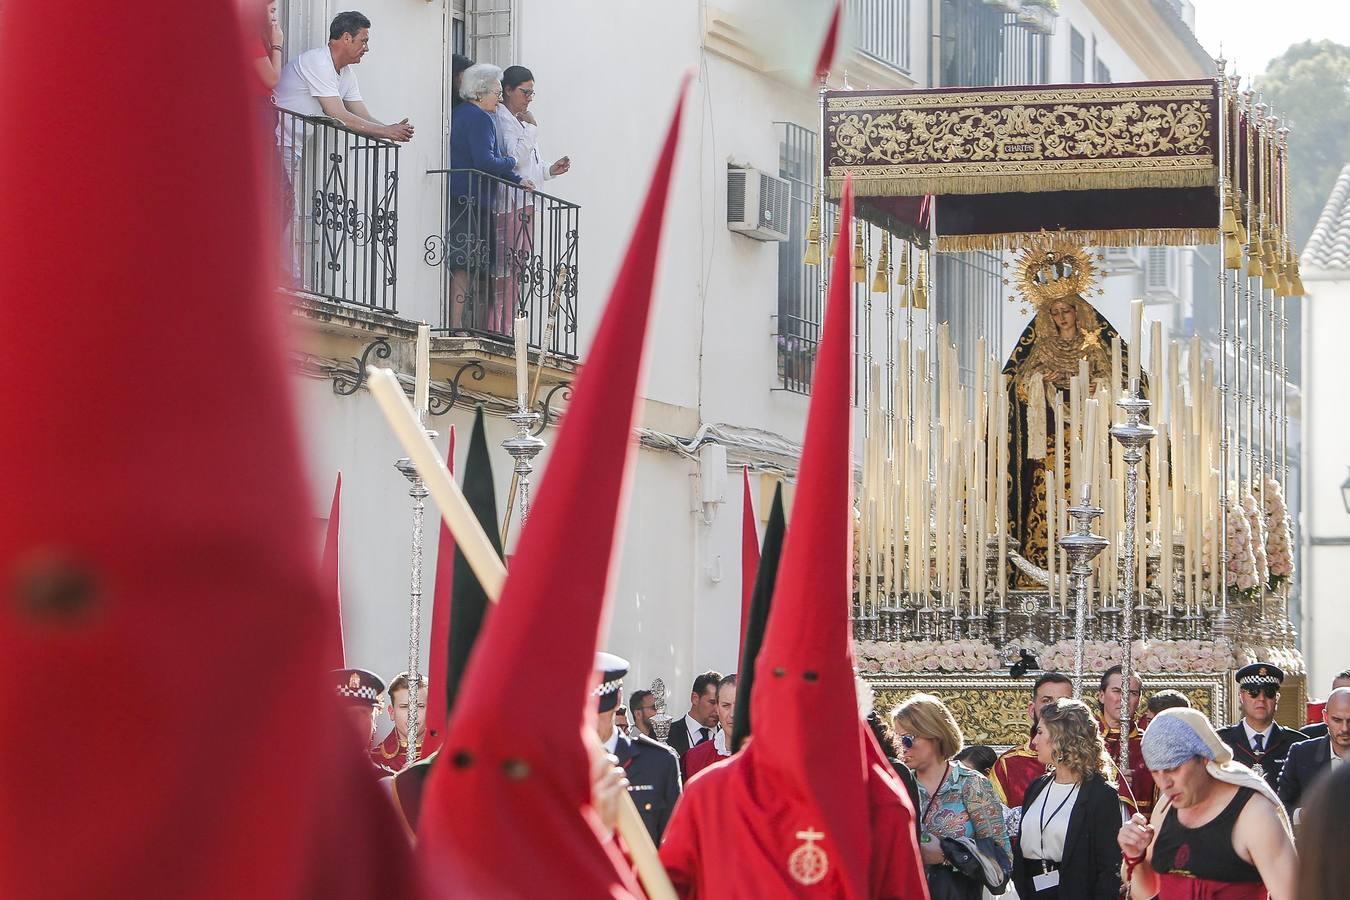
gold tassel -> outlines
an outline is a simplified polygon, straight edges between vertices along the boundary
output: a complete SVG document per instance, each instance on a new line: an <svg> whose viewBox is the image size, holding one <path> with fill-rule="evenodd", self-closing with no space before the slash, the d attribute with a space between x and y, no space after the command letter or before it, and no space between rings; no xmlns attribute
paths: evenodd
<svg viewBox="0 0 1350 900"><path fill-rule="evenodd" d="M899 272L896 280L897 284L908 285L910 278L910 267L909 263L910 253L910 246L908 242L903 242L901 247Z"/></svg>
<svg viewBox="0 0 1350 900"><path fill-rule="evenodd" d="M803 260L804 264L810 266L817 266L821 265L820 242L821 228L819 199L813 201L805 238L806 247Z"/></svg>
<svg viewBox="0 0 1350 900"><path fill-rule="evenodd" d="M911 306L911 287L907 284L902 284L899 295L898 308L907 308Z"/></svg>
<svg viewBox="0 0 1350 900"><path fill-rule="evenodd" d="M1302 282L1298 263L1296 259L1293 264L1290 282L1290 289L1289 296L1300 297L1306 296L1306 291Z"/></svg>
<svg viewBox="0 0 1350 900"><path fill-rule="evenodd" d="M885 293L889 285L890 264L889 259L889 248L890 240L888 235L881 243L881 249L875 276L872 286L872 293Z"/></svg>
<svg viewBox="0 0 1350 900"><path fill-rule="evenodd" d="M1224 268L1231 270L1239 270L1242 265L1242 259L1241 246L1234 235L1225 235L1223 243L1224 249Z"/></svg>
<svg viewBox="0 0 1350 900"><path fill-rule="evenodd" d="M865 283L867 279L867 262L865 256L863 228L861 221L856 221L855 226L855 232L853 252L853 276L852 280L856 283Z"/></svg>
<svg viewBox="0 0 1350 900"><path fill-rule="evenodd" d="M1246 274L1248 278L1260 277L1262 273L1262 259L1259 241L1255 239L1256 230L1253 228L1253 239L1247 244L1247 267Z"/></svg>
<svg viewBox="0 0 1350 900"><path fill-rule="evenodd" d="M1248 243L1248 233L1241 209L1235 197L1233 202L1236 215L1236 226L1235 235L1239 243L1244 245Z"/></svg>
<svg viewBox="0 0 1350 900"><path fill-rule="evenodd" d="M1272 290L1278 288L1278 275L1275 268L1263 266L1261 277L1262 288Z"/></svg>
<svg viewBox="0 0 1350 900"><path fill-rule="evenodd" d="M1221 230L1224 235L1229 236L1235 235L1237 231L1237 217L1231 200L1225 203L1222 213L1221 222Z"/></svg>

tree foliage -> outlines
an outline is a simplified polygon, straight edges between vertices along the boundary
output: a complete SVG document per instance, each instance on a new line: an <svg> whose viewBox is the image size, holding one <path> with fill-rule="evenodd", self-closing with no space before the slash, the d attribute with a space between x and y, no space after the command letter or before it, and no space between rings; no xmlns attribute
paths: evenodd
<svg viewBox="0 0 1350 900"><path fill-rule="evenodd" d="M1272 106L1275 114L1292 127L1290 138L1290 232L1298 251L1305 245L1342 167L1350 161L1350 47L1327 40L1297 43L1271 62L1266 72L1256 80L1256 87L1264 101Z"/></svg>

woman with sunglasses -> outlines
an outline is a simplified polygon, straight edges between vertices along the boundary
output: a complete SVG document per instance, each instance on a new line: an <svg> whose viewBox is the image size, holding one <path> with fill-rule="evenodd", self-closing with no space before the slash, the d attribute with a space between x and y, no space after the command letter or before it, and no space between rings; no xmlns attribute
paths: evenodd
<svg viewBox="0 0 1350 900"><path fill-rule="evenodd" d="M1243 716L1242 720L1219 731L1219 736L1233 751L1234 759L1261 775L1273 789L1278 790L1280 773L1291 746L1308 738L1302 731L1280 726L1275 720L1284 674L1280 668L1268 663L1256 662L1239 669L1235 676L1239 687L1239 703Z"/></svg>
<svg viewBox="0 0 1350 900"><path fill-rule="evenodd" d="M1109 759L1093 713L1083 702L1071 699L1059 699L1042 708L1032 745L1039 761L1052 770L1028 787L1022 809L1020 841L1014 863L1013 878L1020 900L1111 900L1119 896L1121 855L1117 837L1123 817Z"/></svg>
<svg viewBox="0 0 1350 900"><path fill-rule="evenodd" d="M983 854L997 860L1006 874L1011 868L1009 840L1003 817L1003 808L987 778L953 760L963 743L961 731L949 709L936 696L915 693L892 711L892 718L906 764L912 769L918 782L919 798L920 852L926 867L930 892L934 898L980 898L985 885L957 870L942 847L941 838L972 840Z"/></svg>

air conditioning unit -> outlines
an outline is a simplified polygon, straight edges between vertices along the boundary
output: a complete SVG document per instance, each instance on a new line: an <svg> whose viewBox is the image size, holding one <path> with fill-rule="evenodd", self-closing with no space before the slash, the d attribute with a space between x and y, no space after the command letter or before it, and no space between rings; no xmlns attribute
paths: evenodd
<svg viewBox="0 0 1350 900"><path fill-rule="evenodd" d="M727 220L729 229L755 240L780 242L788 240L790 216L791 186L789 181L750 167L728 166Z"/></svg>
<svg viewBox="0 0 1350 900"><path fill-rule="evenodd" d="M1148 247L1146 251L1144 270L1144 290L1147 294L1174 300L1179 299L1179 268L1176 248L1166 247Z"/></svg>
<svg viewBox="0 0 1350 900"><path fill-rule="evenodd" d="M1138 271L1140 267L1135 248L1126 247L1107 247L1102 250L1104 272L1108 274L1114 274L1132 271Z"/></svg>

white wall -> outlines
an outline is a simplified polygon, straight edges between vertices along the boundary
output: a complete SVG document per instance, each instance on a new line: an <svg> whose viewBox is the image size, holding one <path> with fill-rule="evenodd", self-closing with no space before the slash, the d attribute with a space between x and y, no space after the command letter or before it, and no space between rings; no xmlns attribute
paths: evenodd
<svg viewBox="0 0 1350 900"><path fill-rule="evenodd" d="M1350 605L1346 599L1346 585L1350 583L1350 544L1318 544L1317 540L1343 538L1350 542L1350 515L1345 510L1340 489L1350 465L1350 417L1346 413L1344 386L1346 372L1344 336L1350 329L1350 276L1341 272L1335 280L1305 279L1310 295L1304 305L1304 415L1303 548L1300 562L1303 568L1303 650L1309 666L1309 695L1326 697L1333 674L1350 667Z"/></svg>

